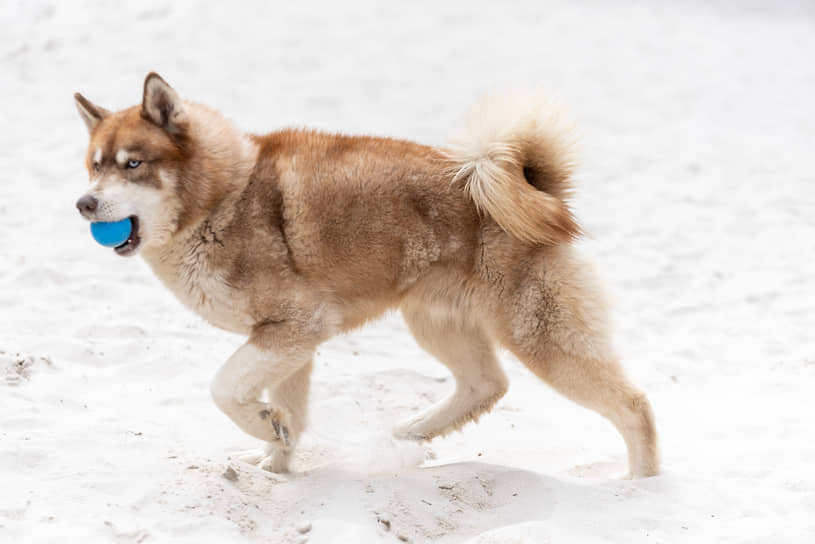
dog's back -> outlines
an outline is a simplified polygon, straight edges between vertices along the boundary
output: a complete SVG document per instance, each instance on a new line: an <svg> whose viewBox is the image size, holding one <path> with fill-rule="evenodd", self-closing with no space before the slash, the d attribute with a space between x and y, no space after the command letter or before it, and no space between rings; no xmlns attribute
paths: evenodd
<svg viewBox="0 0 815 544"><path fill-rule="evenodd" d="M259 138L260 152L257 183L274 185L280 193L280 200L270 212L279 214L293 266L299 274L331 291L332 295L347 301L362 298L394 302L432 265L471 266L479 219L474 206L462 189L463 181L453 182L448 161L438 150L410 142L383 138L344 136L297 130L278 132Z"/></svg>

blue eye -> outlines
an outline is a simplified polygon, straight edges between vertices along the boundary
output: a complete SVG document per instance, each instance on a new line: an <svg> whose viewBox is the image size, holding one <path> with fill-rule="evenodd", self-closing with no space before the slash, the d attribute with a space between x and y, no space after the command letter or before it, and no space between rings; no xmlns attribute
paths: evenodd
<svg viewBox="0 0 815 544"><path fill-rule="evenodd" d="M127 168L132 169L137 168L142 162L143 161L135 160L129 160L126 165Z"/></svg>

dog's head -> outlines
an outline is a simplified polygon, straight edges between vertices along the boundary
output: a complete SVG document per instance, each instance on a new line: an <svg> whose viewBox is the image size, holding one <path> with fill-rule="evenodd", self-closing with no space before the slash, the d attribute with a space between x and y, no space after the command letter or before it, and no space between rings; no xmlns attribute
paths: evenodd
<svg viewBox="0 0 815 544"><path fill-rule="evenodd" d="M86 165L90 179L90 186L76 204L81 214L90 221L110 222L132 218L133 230L129 239L114 250L120 255L133 255L142 247L166 242L177 230L182 203L178 197L177 186L189 154L189 119L188 108L175 91L158 74L152 73L145 78L142 105L113 113L95 105L78 93L75 96L76 106L90 133L90 141L86 158Z"/></svg>
<svg viewBox="0 0 815 544"><path fill-rule="evenodd" d="M76 204L83 217L94 222L112 222L130 218L134 227L130 239L114 250L120 255L134 255L142 248L157 247L167 243L176 235L201 223L226 196L246 183L257 159L257 147L252 138L244 135L217 112L181 98L160 76L151 72L144 80L142 104L114 113L95 105L79 94L75 94L76 106L90 133L90 142L86 157L91 186Z"/></svg>

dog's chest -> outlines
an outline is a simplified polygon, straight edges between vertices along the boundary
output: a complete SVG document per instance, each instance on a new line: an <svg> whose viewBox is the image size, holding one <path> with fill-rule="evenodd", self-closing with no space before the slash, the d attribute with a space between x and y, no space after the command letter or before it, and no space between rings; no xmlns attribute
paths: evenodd
<svg viewBox="0 0 815 544"><path fill-rule="evenodd" d="M216 326L237 333L248 333L253 325L252 317L244 310L243 297L236 289L231 288L217 272L198 269L190 269L187 276L185 290L187 300L184 302L207 321Z"/></svg>
<svg viewBox="0 0 815 544"><path fill-rule="evenodd" d="M212 266L204 256L193 252L181 257L167 260L159 266L154 266L154 270L166 285L182 303L213 325L235 333L248 334L254 322L248 310L244 294L229 285L222 271Z"/></svg>

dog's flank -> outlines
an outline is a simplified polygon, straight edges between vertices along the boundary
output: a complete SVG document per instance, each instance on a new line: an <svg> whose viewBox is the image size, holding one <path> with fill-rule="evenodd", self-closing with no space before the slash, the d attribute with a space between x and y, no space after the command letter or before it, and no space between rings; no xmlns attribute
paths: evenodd
<svg viewBox="0 0 815 544"><path fill-rule="evenodd" d="M86 160L92 183L89 192L106 216L85 207L82 215L92 221L137 217L137 248L166 286L184 303L214 325L249 337L219 371L211 384L214 401L241 429L267 443L262 450L245 458L271 470L285 470L304 428L312 362L317 346L338 333L359 326L392 308L399 308L418 343L450 369L458 386L448 398L396 427L398 437L427 440L455 430L489 410L505 393L508 383L494 352L499 345L508 349L542 379L569 398L610 418L625 439L633 477L658 473L656 434L648 399L627 380L611 346L602 294L590 266L578 257L569 242L581 232L569 208L571 161L566 138L537 97L523 102L485 101L476 111L472 126L455 144L443 150L401 140L326 134L307 130L285 130L257 136L244 135L217 112L185 100L160 77L150 73L145 82L141 105L114 114L77 95L77 107L92 136Z"/></svg>

